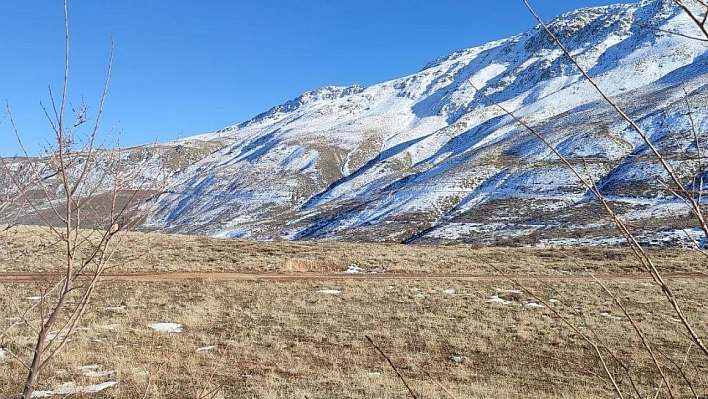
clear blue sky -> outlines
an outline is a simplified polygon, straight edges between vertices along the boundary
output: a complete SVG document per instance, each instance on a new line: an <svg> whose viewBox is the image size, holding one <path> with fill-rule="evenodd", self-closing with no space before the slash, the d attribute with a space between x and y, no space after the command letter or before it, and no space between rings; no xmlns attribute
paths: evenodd
<svg viewBox="0 0 708 399"><path fill-rule="evenodd" d="M350 1L328 0L208 0L197 1L135 0L107 1L69 0L71 43L70 100L76 104L83 97L96 110L106 70L112 36L115 41L115 62L101 131L119 130L122 146L169 140L210 131L248 119L303 92L327 85L373 84L417 72L428 62L451 52L520 33L536 25L521 0L366 0ZM9 102L27 149L36 154L52 133L39 102L49 103L47 87L51 85L58 97L63 75L63 13L61 0L23 0L4 3L0 15L0 100ZM579 7L611 4L619 1L581 0L531 0L544 20ZM0 155L13 155L19 152L6 117L0 124Z"/></svg>

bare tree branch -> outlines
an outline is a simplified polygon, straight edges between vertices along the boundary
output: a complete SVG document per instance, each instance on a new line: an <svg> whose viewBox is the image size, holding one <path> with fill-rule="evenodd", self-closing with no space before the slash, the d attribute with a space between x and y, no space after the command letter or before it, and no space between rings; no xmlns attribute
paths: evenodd
<svg viewBox="0 0 708 399"><path fill-rule="evenodd" d="M668 285L650 257L637 241L627 227L617 216L609 206L602 195L593 184L593 189L591 190L603 205L615 224L622 233L639 261L661 288L665 296L673 308L675 313L695 343L708 358L708 349L684 314L673 292ZM534 17L571 62L578 68L586 80L592 85L605 101L609 105L640 135L647 146L656 157L677 188L684 189L674 170L653 144L646 133L612 100L604 92L582 67L563 44L540 18L530 5L527 0L523 0L526 6ZM708 226L698 202L692 197L686 197L691 204L691 209L698 222L708 238ZM550 147L556 155L562 158L561 154L546 141L542 140L546 145Z"/></svg>
<svg viewBox="0 0 708 399"><path fill-rule="evenodd" d="M413 399L418 399L417 395L412 389L405 379L391 360L378 346L369 335L365 335L365 337L371 344L387 362L392 368L395 372L399 378L408 390L410 394Z"/></svg>

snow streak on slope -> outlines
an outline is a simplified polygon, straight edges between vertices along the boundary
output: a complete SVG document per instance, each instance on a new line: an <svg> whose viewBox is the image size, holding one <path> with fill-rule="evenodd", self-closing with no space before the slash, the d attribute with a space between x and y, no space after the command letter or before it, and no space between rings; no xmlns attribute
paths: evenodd
<svg viewBox="0 0 708 399"><path fill-rule="evenodd" d="M435 232L454 224L456 239L477 239L489 234L473 226L495 225L504 237L541 229L562 231L581 224L597 226L599 213L588 213L590 199L584 189L544 145L486 98L490 97L533 126L564 155L578 165L611 196L645 198L642 208L660 207L666 199L656 196L657 180L664 176L648 153L645 143L608 107L539 26L526 33L441 57L416 74L371 86L323 87L278 106L246 122L183 141L217 141L227 145L198 161L171 180L168 192L161 196L148 224L170 231L255 238L396 240L410 242L451 236ZM696 153L684 98L687 91L699 133L708 127L705 90L708 79L706 44L662 31L695 32L695 25L669 0L648 0L637 3L584 9L562 15L548 24L592 77L648 131L655 145L668 154ZM690 181L696 165L677 162L683 176Z"/></svg>

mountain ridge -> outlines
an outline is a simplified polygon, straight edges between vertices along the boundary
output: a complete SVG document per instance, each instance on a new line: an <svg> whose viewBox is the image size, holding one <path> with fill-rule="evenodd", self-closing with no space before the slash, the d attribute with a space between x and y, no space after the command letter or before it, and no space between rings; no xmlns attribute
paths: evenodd
<svg viewBox="0 0 708 399"><path fill-rule="evenodd" d="M646 197L650 189L632 159L642 154L642 141L617 118L539 26L521 34L443 56L425 66L420 72L371 86L327 87L308 92L236 126L218 136L231 144L197 162L186 174L173 181L183 195L161 197L149 223L154 227L175 231L200 232L220 236L265 239L355 239L415 242L435 241L454 223L473 226L455 239L492 241L496 236L517 235L529 219L539 219L535 231L562 230L560 209L576 214L589 200L586 191L569 172L560 166L550 151L486 98L502 104L539 130L556 148L573 162L589 162L587 170L611 194L621 199L634 192L637 200L661 213L660 200ZM693 62L704 63L705 45L658 30L687 30L692 24L669 0L645 0L638 3L581 9L555 18L548 24L591 75L619 102L633 108L633 116L650 124L675 107L673 125L686 129L686 119L678 107L678 82L698 99L705 84L705 72ZM631 107L637 97L654 96L665 108ZM226 193L243 202L199 199L204 191ZM500 234L476 233L474 226L497 224L504 219ZM511 209L505 201L528 201L527 209ZM648 160L643 164L661 178L661 172ZM595 129L578 129L577 124L600 125ZM652 139L661 145L661 137L651 128ZM486 207L494 210L484 217Z"/></svg>

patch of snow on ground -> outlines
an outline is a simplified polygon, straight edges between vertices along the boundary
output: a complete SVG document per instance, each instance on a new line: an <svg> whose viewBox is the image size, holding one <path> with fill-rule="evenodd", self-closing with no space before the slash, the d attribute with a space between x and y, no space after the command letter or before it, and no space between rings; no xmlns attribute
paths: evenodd
<svg viewBox="0 0 708 399"><path fill-rule="evenodd" d="M689 209L686 204L680 201L650 201L634 200L622 198L621 200L631 205L647 205L646 209L638 209L634 208L624 216L628 220L641 220L649 218L664 217L676 217L686 214Z"/></svg>
<svg viewBox="0 0 708 399"><path fill-rule="evenodd" d="M104 370L100 371L98 370L104 367L100 365L88 365L84 366L77 367L82 372L84 376L91 378L96 378L103 377L115 374L117 372L114 370Z"/></svg>
<svg viewBox="0 0 708 399"><path fill-rule="evenodd" d="M25 298L28 300L41 300L42 298L42 296L29 296Z"/></svg>
<svg viewBox="0 0 708 399"><path fill-rule="evenodd" d="M664 230L656 232L653 232L639 236L640 242L650 245L661 246L674 246L693 248L697 247L703 249L706 245L704 233L698 226L693 228Z"/></svg>
<svg viewBox="0 0 708 399"><path fill-rule="evenodd" d="M486 302L491 303L496 303L504 305L509 305L513 302L505 300L501 298L497 295L493 295L493 296L489 298Z"/></svg>
<svg viewBox="0 0 708 399"><path fill-rule="evenodd" d="M442 291L445 294L449 295L453 295L457 292L453 289L446 289Z"/></svg>
<svg viewBox="0 0 708 399"><path fill-rule="evenodd" d="M66 332L61 331L50 331L47 335L45 340L47 341L51 341L56 340L56 342L61 342L66 339L66 335L67 336Z"/></svg>
<svg viewBox="0 0 708 399"><path fill-rule="evenodd" d="M427 236L433 238L456 240L475 233L500 233L507 237L516 237L531 234L538 230L543 226L525 225L517 225L515 226L504 223L490 223L486 224L478 223L448 223L430 232Z"/></svg>
<svg viewBox="0 0 708 399"><path fill-rule="evenodd" d="M428 234L431 238L460 239L463 235L471 233L487 233L506 227L506 225L500 224L465 223L449 223Z"/></svg>
<svg viewBox="0 0 708 399"><path fill-rule="evenodd" d="M329 289L325 289L323 290L319 290L315 292L328 295L337 295L341 293L341 291L339 290Z"/></svg>
<svg viewBox="0 0 708 399"><path fill-rule="evenodd" d="M177 323L171 323L167 322L169 323L154 323L149 325L149 327L157 331L162 332L176 333L180 333L184 330L182 330L182 325Z"/></svg>
<svg viewBox="0 0 708 399"><path fill-rule="evenodd" d="M626 243L626 239L622 237L585 237L581 238L571 238L549 239L543 239L539 241L538 247L549 247L572 246L618 246Z"/></svg>
<svg viewBox="0 0 708 399"><path fill-rule="evenodd" d="M345 273L350 274L357 274L361 273L376 274L380 272L385 272L385 270L381 269L380 270L372 269L365 269L360 267L355 263L353 263L348 266L348 268L345 272Z"/></svg>
<svg viewBox="0 0 708 399"><path fill-rule="evenodd" d="M666 247L703 248L706 244L702 230L697 227L682 229L672 229L653 232L645 232L641 234L637 234L636 237L642 245ZM604 236L597 237L570 238L552 239L543 239L539 241L538 247L577 246L617 246L626 244L626 239L619 236L612 237Z"/></svg>
<svg viewBox="0 0 708 399"><path fill-rule="evenodd" d="M54 390L36 391L32 393L32 398L41 397L49 397L55 395L66 395L90 393L96 393L113 386L118 383L114 381L111 381L98 384L86 386L78 386L73 382L67 382L63 384L58 388Z"/></svg>
<svg viewBox="0 0 708 399"><path fill-rule="evenodd" d="M115 330L121 325L119 324L111 324L103 326L103 328L110 330Z"/></svg>
<svg viewBox="0 0 708 399"><path fill-rule="evenodd" d="M121 312L125 310L126 308L126 306L122 305L118 306L116 306L108 307L104 308L105 311L114 312Z"/></svg>
<svg viewBox="0 0 708 399"><path fill-rule="evenodd" d="M349 265L347 270L346 273L351 274L362 273L366 272L366 269L364 269L358 266L358 265L354 263Z"/></svg>
<svg viewBox="0 0 708 399"><path fill-rule="evenodd" d="M211 345L213 346L207 346L196 349L196 353L203 353L211 350L215 348L217 346Z"/></svg>
<svg viewBox="0 0 708 399"><path fill-rule="evenodd" d="M0 358L6 356L6 352L4 348L0 347Z"/></svg>
<svg viewBox="0 0 708 399"><path fill-rule="evenodd" d="M621 317L617 316L614 316L608 312L603 312L599 314L601 315L600 316L607 318L613 319L616 320L621 320Z"/></svg>
<svg viewBox="0 0 708 399"><path fill-rule="evenodd" d="M546 307L542 305L535 302L527 302L529 303L525 303L525 306L533 308L542 308Z"/></svg>

